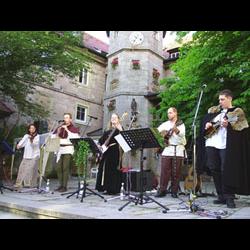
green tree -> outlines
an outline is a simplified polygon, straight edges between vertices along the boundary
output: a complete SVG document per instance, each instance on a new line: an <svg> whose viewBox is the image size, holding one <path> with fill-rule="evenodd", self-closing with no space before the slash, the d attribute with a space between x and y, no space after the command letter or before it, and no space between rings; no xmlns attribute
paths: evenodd
<svg viewBox="0 0 250 250"><path fill-rule="evenodd" d="M82 37L80 32L60 32L40 31L36 32L32 31L15 32L0 31L0 96L8 97L17 106L20 113L25 115L29 115L35 118L45 117L47 113L44 107L28 98L35 90L35 84L52 84L58 72L60 72L69 77L77 76L82 68L87 68L90 57L86 50L81 45L80 47Z"/></svg>
<svg viewBox="0 0 250 250"><path fill-rule="evenodd" d="M198 129L200 119L207 112L208 108L218 104L218 92L223 89L231 89L234 94L234 99L233 104L241 106L246 113L248 120L250 116L249 102L250 92L250 72L249 68L250 62L250 31L200 31L193 34L193 40L187 43L180 48L180 56L176 63L171 65L174 75L161 80L160 82L162 90L159 96L161 97L160 108L152 110L159 119L154 121L154 126L158 126L159 122L167 119L167 112L168 107L173 106L177 107L180 115L186 126L188 136L192 134L191 127L202 84L206 84L208 88L205 88L203 97L198 115L197 123ZM181 32L179 39L184 35Z"/></svg>

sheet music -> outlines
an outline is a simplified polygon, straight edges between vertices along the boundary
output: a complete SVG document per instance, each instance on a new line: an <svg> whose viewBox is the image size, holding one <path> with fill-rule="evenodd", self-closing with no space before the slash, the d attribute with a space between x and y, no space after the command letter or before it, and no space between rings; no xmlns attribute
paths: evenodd
<svg viewBox="0 0 250 250"><path fill-rule="evenodd" d="M46 141L51 134L52 133L42 133L44 134L39 134L40 138L40 145L41 147L44 143L45 144Z"/></svg>
<svg viewBox="0 0 250 250"><path fill-rule="evenodd" d="M113 138L115 138L115 139L119 144L122 148L125 153L131 150L130 146L129 146L121 134L119 134Z"/></svg>

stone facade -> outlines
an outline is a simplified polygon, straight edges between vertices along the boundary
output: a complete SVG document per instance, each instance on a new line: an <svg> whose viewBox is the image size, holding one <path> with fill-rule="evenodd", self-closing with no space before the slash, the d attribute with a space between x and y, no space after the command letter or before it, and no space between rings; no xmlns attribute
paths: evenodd
<svg viewBox="0 0 250 250"><path fill-rule="evenodd" d="M104 59L102 63L93 61L90 71L89 70L87 74L88 79L86 85L79 82L79 78L71 79L60 74L58 75L56 80L52 86L36 85L37 91L35 95L35 99L42 104L46 105L46 107L50 112L48 120L50 124L54 121L63 119L63 114L66 112L70 112L73 117L73 123L83 131L88 123L89 117L87 116L85 121L78 120L76 114L77 116L77 106L86 107L87 109L87 115L92 115L98 118L97 120L93 119L86 130L86 133L90 131L98 129L102 126L103 122L102 120L103 116L102 112L103 102L103 97L105 86L105 68L106 66Z"/></svg>
<svg viewBox="0 0 250 250"><path fill-rule="evenodd" d="M150 113L150 108L152 107L152 103L145 97L148 93L155 92L158 79L153 78L153 72L155 71L159 73L158 77L162 76L163 71L162 40L162 31L158 32L157 37L155 36L156 32L152 31L142 31L144 38L142 43L138 45L132 45L129 39L131 31L110 31L110 42L109 53L107 56L108 60L107 73L108 71L106 90L104 97L104 127L105 127L114 111L120 115L127 111L129 114L129 120L122 125L127 128L131 118L131 104L133 97L137 104L137 109L138 113L134 128L143 128L151 126L152 116ZM146 149L145 152L147 159L143 165L147 168L152 165L156 165L152 156L152 150ZM132 154L132 159L129 164L133 167L139 167L139 154L137 151ZM133 69L132 59L138 61L140 65L140 69ZM110 102L115 102L115 107L110 110L109 107ZM115 61L116 63L115 67L112 66Z"/></svg>
<svg viewBox="0 0 250 250"><path fill-rule="evenodd" d="M70 79L61 74L57 76L56 80L52 86L36 85L36 93L30 97L45 106L50 112L47 121L50 126L56 121L63 119L63 113L68 112L72 113L74 124L86 133L93 131L101 131L100 128L105 129L113 112L117 113L121 116L124 112L128 112L128 115L123 122L123 126L126 130L130 125L132 114L131 105L133 98L137 105L137 119L131 128L140 128L151 127L152 116L149 110L156 104L146 96L156 94L159 90L158 80L173 73L163 65L166 65L165 56L163 49L163 31L141 31L143 37L143 42L137 45L133 45L130 40L131 31L110 31L109 34L110 43L109 47L105 44L87 34L83 34L83 46L89 49L93 58L86 85L79 82L79 78ZM88 120L88 116L85 121L80 121L76 119L77 109L78 105L88 108L86 113L99 118L96 120L92 120L85 131ZM149 149L145 150L146 159L145 163L146 169L150 165L157 165L153 156L153 150ZM131 164L135 167L139 167L139 156L138 152L133 152L132 156L126 164ZM136 61L138 68L133 66ZM31 122L29 118L25 120ZM26 121L21 119L22 123Z"/></svg>

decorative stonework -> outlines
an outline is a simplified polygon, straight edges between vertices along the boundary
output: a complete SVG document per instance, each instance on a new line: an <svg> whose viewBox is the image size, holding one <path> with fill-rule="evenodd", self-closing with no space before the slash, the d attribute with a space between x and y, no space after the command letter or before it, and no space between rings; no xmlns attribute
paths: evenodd
<svg viewBox="0 0 250 250"><path fill-rule="evenodd" d="M110 86L110 90L113 90L117 88L119 84L119 80L117 79L115 79L111 81Z"/></svg>
<svg viewBox="0 0 250 250"><path fill-rule="evenodd" d="M116 107L116 101L114 98L112 101L111 99L107 105L107 107L109 111L113 111Z"/></svg>
<svg viewBox="0 0 250 250"><path fill-rule="evenodd" d="M153 70L152 75L153 79L158 80L160 75L160 73L157 69L153 68Z"/></svg>

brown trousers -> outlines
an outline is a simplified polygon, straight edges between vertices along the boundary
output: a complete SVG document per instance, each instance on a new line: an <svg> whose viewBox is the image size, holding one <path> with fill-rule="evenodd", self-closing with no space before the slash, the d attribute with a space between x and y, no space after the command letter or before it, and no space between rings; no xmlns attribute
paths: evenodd
<svg viewBox="0 0 250 250"><path fill-rule="evenodd" d="M181 170L181 166L183 161L183 157L182 157L162 156L161 163L161 167L160 186L160 190L161 192L165 192L168 186L168 183L171 178L171 192L173 193L177 193L178 191L180 178Z"/></svg>

